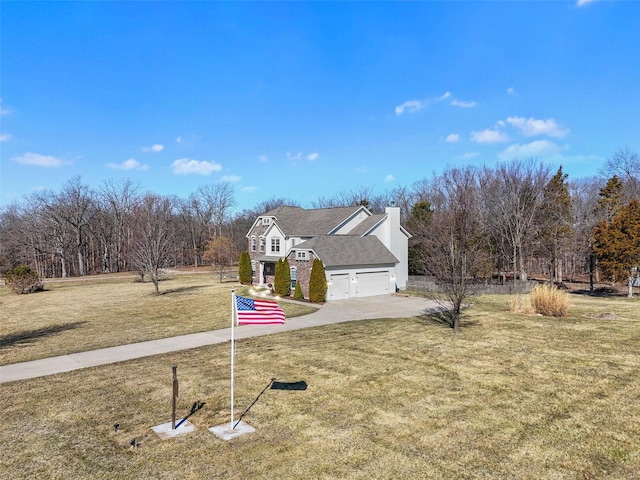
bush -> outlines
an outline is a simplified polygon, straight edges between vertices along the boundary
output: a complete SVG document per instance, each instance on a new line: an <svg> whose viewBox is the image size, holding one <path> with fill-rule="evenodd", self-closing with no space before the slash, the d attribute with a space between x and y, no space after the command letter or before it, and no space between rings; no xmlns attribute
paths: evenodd
<svg viewBox="0 0 640 480"><path fill-rule="evenodd" d="M241 284L247 285L251 285L253 281L253 274L250 256L248 251L243 251L240 256L239 261L239 280Z"/></svg>
<svg viewBox="0 0 640 480"><path fill-rule="evenodd" d="M27 265L22 265L13 268L6 272L5 277L5 284L11 287L14 292L21 294L31 293L43 290L43 285L38 274Z"/></svg>
<svg viewBox="0 0 640 480"><path fill-rule="evenodd" d="M531 293L531 304L536 314L547 316L562 317L566 315L570 304L569 295L566 291L562 291L553 285L546 284L542 284L534 287Z"/></svg>
<svg viewBox="0 0 640 480"><path fill-rule="evenodd" d="M313 263L309 283L309 291L308 293L310 302L321 303L325 301L327 288L326 275L324 267L321 261L316 258Z"/></svg>
<svg viewBox="0 0 640 480"><path fill-rule="evenodd" d="M299 282L296 282L295 288L294 291L294 297L292 297L296 300L304 300L304 295L303 293Z"/></svg>
<svg viewBox="0 0 640 480"><path fill-rule="evenodd" d="M274 281L273 288L276 295L283 296L288 296L290 292L290 275L289 271L288 262L286 259L279 259L276 264L274 277Z"/></svg>

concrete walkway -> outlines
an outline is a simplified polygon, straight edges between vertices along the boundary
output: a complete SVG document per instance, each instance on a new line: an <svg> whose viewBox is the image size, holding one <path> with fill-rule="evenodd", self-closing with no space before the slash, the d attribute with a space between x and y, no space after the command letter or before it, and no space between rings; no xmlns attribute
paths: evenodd
<svg viewBox="0 0 640 480"><path fill-rule="evenodd" d="M161 339L71 354L27 362L0 366L0 384L71 371L79 369L114 363L154 355L189 349L226 342L230 340L231 328ZM386 295L328 302L312 314L290 319L283 325L246 325L235 328L235 339L241 339L343 322L379 318L399 318L417 316L436 311L441 308L436 302L414 297Z"/></svg>

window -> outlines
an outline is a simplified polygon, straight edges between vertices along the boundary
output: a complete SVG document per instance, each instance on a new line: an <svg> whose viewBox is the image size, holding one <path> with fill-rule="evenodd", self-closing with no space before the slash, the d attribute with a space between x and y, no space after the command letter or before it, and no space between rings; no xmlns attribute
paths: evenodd
<svg viewBox="0 0 640 480"><path fill-rule="evenodd" d="M297 268L295 267L291 267L290 270L291 285L291 289L295 289L297 278Z"/></svg>
<svg viewBox="0 0 640 480"><path fill-rule="evenodd" d="M269 218L263 218L262 220L262 224L263 226L267 226L271 224L270 223L271 219Z"/></svg>
<svg viewBox="0 0 640 480"><path fill-rule="evenodd" d="M256 250L256 238L257 237L253 236L251 238L251 247L250 247L252 252L255 252Z"/></svg>
<svg viewBox="0 0 640 480"><path fill-rule="evenodd" d="M255 277L256 267L256 262L257 261L253 260L251 262L252 273L252 277L256 278Z"/></svg>
<svg viewBox="0 0 640 480"><path fill-rule="evenodd" d="M296 243L296 239L294 238L291 239L291 244L292 248L295 247Z"/></svg>
<svg viewBox="0 0 640 480"><path fill-rule="evenodd" d="M296 260L306 260L308 259L307 255L307 251L297 251L296 254Z"/></svg>
<svg viewBox="0 0 640 480"><path fill-rule="evenodd" d="M260 252L264 252L265 250L265 242L264 238L260 238L259 243L259 250Z"/></svg>
<svg viewBox="0 0 640 480"><path fill-rule="evenodd" d="M271 241L271 253L279 253L280 251L280 239L278 238L272 238Z"/></svg>

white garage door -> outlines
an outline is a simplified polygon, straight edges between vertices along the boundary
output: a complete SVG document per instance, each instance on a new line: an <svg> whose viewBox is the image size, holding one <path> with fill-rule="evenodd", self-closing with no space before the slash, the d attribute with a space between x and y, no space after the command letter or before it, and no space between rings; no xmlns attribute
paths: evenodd
<svg viewBox="0 0 640 480"><path fill-rule="evenodd" d="M329 300L334 300L345 299L349 298L349 274L333 274L335 275L330 275Z"/></svg>
<svg viewBox="0 0 640 480"><path fill-rule="evenodd" d="M356 274L356 297L362 297L389 294L389 271L383 271L379 272L360 273Z"/></svg>

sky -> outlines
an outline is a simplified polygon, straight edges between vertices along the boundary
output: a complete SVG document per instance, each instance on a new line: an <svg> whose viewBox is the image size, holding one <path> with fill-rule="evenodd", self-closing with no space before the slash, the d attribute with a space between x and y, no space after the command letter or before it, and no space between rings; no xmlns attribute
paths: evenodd
<svg viewBox="0 0 640 480"><path fill-rule="evenodd" d="M140 183L145 191L186 198L200 186L225 181L233 184L238 211L270 198L288 198L307 208L317 199L364 188L380 193L412 184L450 167L470 165L494 167L498 162L534 158L556 169L561 165L571 179L595 175L615 152L625 146L640 152L640 2L619 0L523 1L331 2L222 2L202 1L16 2L0 1L0 208L39 190L60 190L65 182L76 176L96 190L106 181L127 178Z"/></svg>

